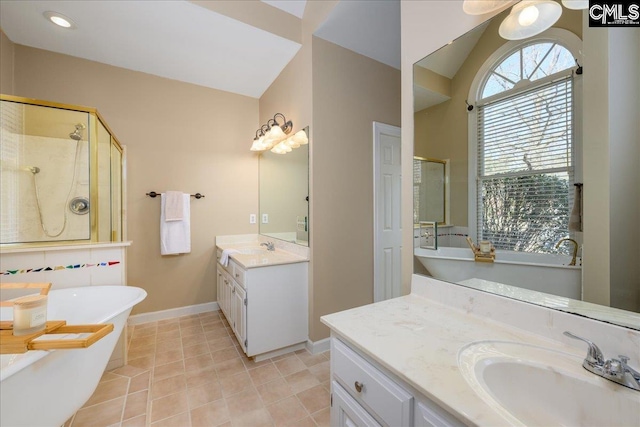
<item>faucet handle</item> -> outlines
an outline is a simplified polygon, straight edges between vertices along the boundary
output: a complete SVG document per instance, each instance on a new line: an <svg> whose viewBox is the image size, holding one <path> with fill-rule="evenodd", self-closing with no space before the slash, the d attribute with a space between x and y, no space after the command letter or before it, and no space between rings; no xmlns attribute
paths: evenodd
<svg viewBox="0 0 640 427"><path fill-rule="evenodd" d="M588 352L585 361L592 364L602 365L604 362L604 358L603 354L596 344L584 338L575 335L568 331L564 331L564 335L574 339L580 340L588 344Z"/></svg>

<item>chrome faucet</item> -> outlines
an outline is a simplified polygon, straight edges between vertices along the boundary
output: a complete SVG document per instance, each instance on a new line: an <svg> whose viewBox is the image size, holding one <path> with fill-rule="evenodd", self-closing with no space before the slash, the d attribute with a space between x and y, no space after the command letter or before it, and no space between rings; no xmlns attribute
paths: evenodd
<svg viewBox="0 0 640 427"><path fill-rule="evenodd" d="M574 239L568 238L563 238L558 241L556 245L556 250L560 246L562 242L567 241L571 242L574 246L572 260L569 264L570 266L574 266L576 265L576 261L578 249L578 244Z"/></svg>
<svg viewBox="0 0 640 427"><path fill-rule="evenodd" d="M582 366L589 371L597 375L609 380L625 386L634 390L640 391L640 373L630 367L627 363L629 358L620 354L618 359L613 359L605 360L601 350L592 342L584 338L575 335L568 331L564 331L564 335L574 339L580 340L588 344L588 352Z"/></svg>
<svg viewBox="0 0 640 427"><path fill-rule="evenodd" d="M263 243L259 244L262 246L266 246L268 251L275 251L275 247L273 242L265 242L267 243Z"/></svg>

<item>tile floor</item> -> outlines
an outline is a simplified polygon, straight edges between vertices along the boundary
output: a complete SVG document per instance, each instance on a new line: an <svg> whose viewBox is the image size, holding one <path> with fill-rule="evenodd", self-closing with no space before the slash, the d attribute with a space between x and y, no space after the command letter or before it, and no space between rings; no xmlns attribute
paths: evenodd
<svg viewBox="0 0 640 427"><path fill-rule="evenodd" d="M244 355L222 312L210 312L128 327L130 342L128 365L105 373L92 397L65 425L65 427L123 427L146 426L157 427L244 426L248 427L271 426L330 426L329 407L329 352L313 355L305 349L256 363Z"/></svg>

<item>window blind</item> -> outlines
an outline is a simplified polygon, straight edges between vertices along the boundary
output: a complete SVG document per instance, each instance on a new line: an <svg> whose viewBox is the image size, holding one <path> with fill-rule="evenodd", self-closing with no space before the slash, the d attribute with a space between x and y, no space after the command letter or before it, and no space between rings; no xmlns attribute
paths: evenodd
<svg viewBox="0 0 640 427"><path fill-rule="evenodd" d="M567 236L573 180L572 85L571 75L478 107L477 148L478 169L477 186L478 240L489 240L499 249L533 252L550 252L558 239Z"/></svg>

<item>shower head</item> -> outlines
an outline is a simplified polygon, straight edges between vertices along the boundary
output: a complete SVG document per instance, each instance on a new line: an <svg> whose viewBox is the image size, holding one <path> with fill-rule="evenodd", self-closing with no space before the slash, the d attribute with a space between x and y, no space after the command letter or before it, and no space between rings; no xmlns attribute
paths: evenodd
<svg viewBox="0 0 640 427"><path fill-rule="evenodd" d="M75 130L69 134L69 137L74 140L78 141L82 140L83 135L82 134L83 130L87 127L83 124L79 123L75 125Z"/></svg>

